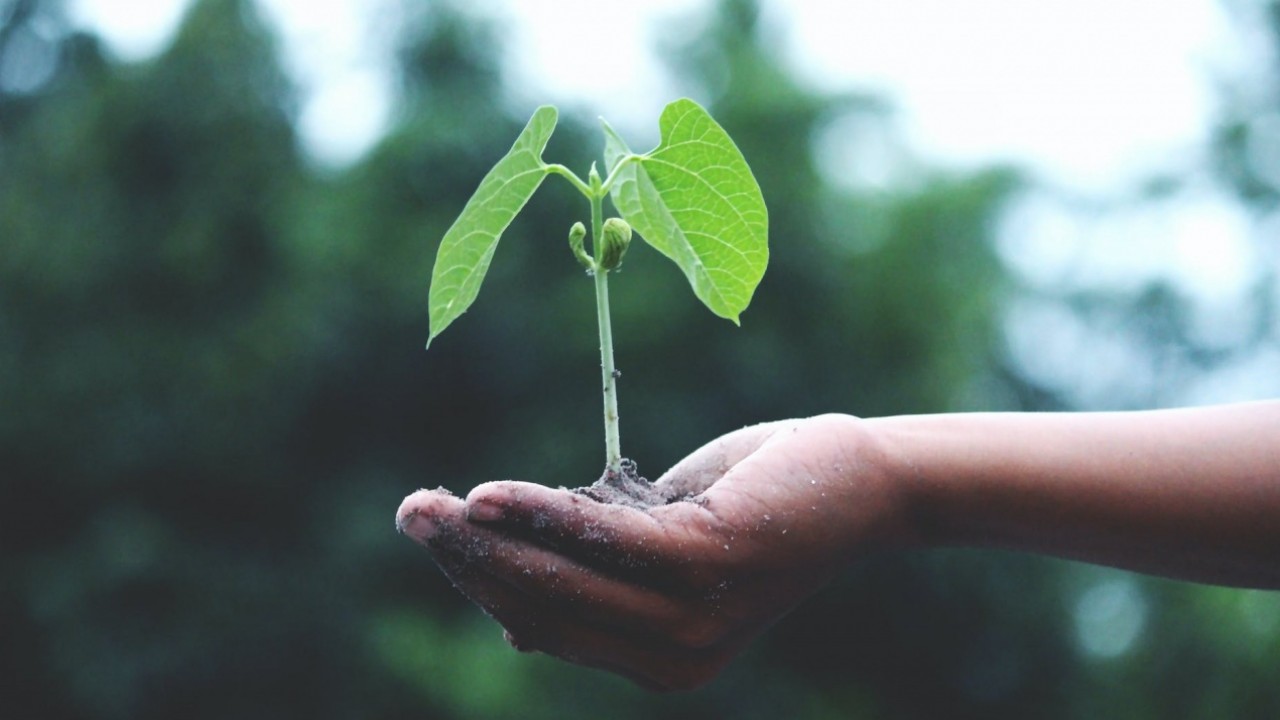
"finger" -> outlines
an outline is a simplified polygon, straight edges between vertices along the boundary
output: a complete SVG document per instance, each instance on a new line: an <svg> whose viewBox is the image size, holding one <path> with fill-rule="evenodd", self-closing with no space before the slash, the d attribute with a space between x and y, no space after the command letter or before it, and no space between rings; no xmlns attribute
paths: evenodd
<svg viewBox="0 0 1280 720"><path fill-rule="evenodd" d="M669 595L656 589L608 576L542 546L521 540L472 523L467 523L440 534L445 540L432 550L439 557L444 556L453 565L484 573L513 587L527 595L539 598L546 607L575 616L592 624L648 634L680 635L684 630L682 620L690 615L688 601L681 597Z"/></svg>
<svg viewBox="0 0 1280 720"><path fill-rule="evenodd" d="M806 422L786 421L772 425L768 434L758 438L760 442L739 458L719 482L706 490L701 498L709 504L727 506L736 512L756 513L770 507L785 507L797 494L796 489L806 490L828 480L830 468L819 467L818 459L827 456L831 438L839 435L842 429L827 425L816 425L814 419ZM812 494L823 498L823 489Z"/></svg>
<svg viewBox="0 0 1280 720"><path fill-rule="evenodd" d="M561 612L572 613L596 625L649 634L667 635L682 638L706 633L702 625L693 626L685 620L691 615L685 603L699 599L686 593L671 595L659 590L608 576L544 547L466 520L462 501L445 491L420 491L406 499L396 517L405 533L427 546L436 560L457 585L473 573L481 573L510 585L528 595L541 598L544 604ZM674 585L669 577L663 586Z"/></svg>
<svg viewBox="0 0 1280 720"><path fill-rule="evenodd" d="M454 522L465 517L465 504L443 487L435 490L419 490L405 498L396 512L396 527L398 531L425 545L437 534L441 522L451 518Z"/></svg>
<svg viewBox="0 0 1280 720"><path fill-rule="evenodd" d="M624 583L595 574L537 546L511 539L465 519L465 505L446 491L420 491L406 498L396 515L398 529L426 546L454 586L504 626L509 643L521 651L537 650L572 662L620 674L649 689L661 691L691 689L710 681L745 642L739 640L732 645L714 625L709 633L705 621L681 624L678 619L692 616L656 593L627 587Z"/></svg>
<svg viewBox="0 0 1280 720"><path fill-rule="evenodd" d="M497 535L484 528L457 524L454 517L441 518L435 532L426 543L437 562L456 588L504 626L508 642L520 651L538 651L578 664L607 670L627 677L652 690L665 690L692 687L707 681L729 658L697 636L690 643L661 629L640 629L638 616L597 611L584 612L580 604L564 602L566 594L550 583L553 591L513 580L524 576L523 570L509 575L501 561L495 563L482 537ZM593 583L594 593L603 585Z"/></svg>
<svg viewBox="0 0 1280 720"><path fill-rule="evenodd" d="M549 606L540 597L529 594L468 564L461 573L452 568L446 570L461 590L504 627L504 635L508 643L521 652L540 652L572 663L604 670L624 676L649 690L664 691L694 688L712 679L735 652L727 647L686 647L666 641L661 635L625 631L594 625L580 614Z"/></svg>

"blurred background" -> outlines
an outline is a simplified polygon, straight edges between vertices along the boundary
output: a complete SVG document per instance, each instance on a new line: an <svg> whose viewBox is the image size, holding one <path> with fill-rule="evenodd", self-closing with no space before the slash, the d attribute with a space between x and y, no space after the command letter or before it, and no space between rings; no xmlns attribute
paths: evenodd
<svg viewBox="0 0 1280 720"><path fill-rule="evenodd" d="M648 3L382 2L0 0L0 716L19 718L909 718L1280 717L1280 594L1183 584L1060 561L997 552L943 551L868 559L771 631L711 686L691 694L656 697L608 675L510 651L496 627L451 588L423 551L394 533L393 513L404 494L440 484L462 493L481 481L508 477L575 486L596 478L603 463L593 294L563 239L588 208L563 182L548 180L504 238L478 303L427 353L426 289L439 238L538 103L558 102L564 115L545 157L583 173L602 147L594 117L605 114L637 150L652 146L661 105L683 94L703 102L742 147L770 204L772 263L740 329L701 308L674 266L638 245L612 287L624 449L651 478L706 440L748 423L832 411L874 415L946 411L1130 409L1266 398L1280 394L1280 3L1248 0L1173 3L864 2L676 0Z"/></svg>

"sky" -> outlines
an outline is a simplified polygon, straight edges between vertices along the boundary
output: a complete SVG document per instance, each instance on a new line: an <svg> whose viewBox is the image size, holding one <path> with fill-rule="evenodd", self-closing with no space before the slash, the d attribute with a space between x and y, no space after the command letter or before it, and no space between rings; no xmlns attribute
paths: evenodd
<svg viewBox="0 0 1280 720"><path fill-rule="evenodd" d="M1267 64L1260 46L1227 17L1226 0L963 0L762 0L766 37L800 76L819 90L876 92L896 109L891 133L859 146L850 145L848 128L834 123L816 144L822 165L834 181L857 185L892 185L911 164L962 169L1009 162L1029 170L1038 183L1010 205L997 233L999 252L1031 288L1131 289L1151 280L1170 279L1201 304L1205 332L1230 333L1232 314L1259 275L1258 234L1280 226L1280 217L1258 223L1203 170L1221 86ZM712 0L471 0L466 11L497 22L514 103L530 108L546 102L576 105L606 116L626 137L657 141L653 120L680 89L656 54L662 42L695 36ZM322 165L343 166L371 148L394 117L389 38L412 0L258 0L266 17L283 36L284 63L303 93L298 129L306 150ZM187 0L132 0L124 13L119 0L71 0L72 19L100 34L122 60L139 60L161 50L179 21ZM1140 205L1109 202L1161 174L1193 178L1175 197ZM1034 327L1046 321L1041 312L1012 312ZM1088 374L1089 366L1058 369Z"/></svg>
<svg viewBox="0 0 1280 720"><path fill-rule="evenodd" d="M1109 0L895 0L791 0L765 0L765 16L778 47L801 74L819 88L880 92L893 100L909 148L938 162L972 165L1005 159L1033 166L1050 181L1088 190L1114 186L1159 166L1171 154L1201 145L1214 114L1213 80L1245 62L1219 0L1128 0L1120 4ZM467 9L505 24L504 51L516 85L544 100L580 102L628 122L640 117L654 117L671 93L654 48L665 33L690 33L709 5L705 0L650 0L623 2L592 0L474 0ZM305 92L300 131L309 150L323 161L338 164L354 160L376 140L391 116L393 99L387 74L389 25L397 4L389 0L259 0L269 20L284 33L286 64ZM124 13L118 0L72 0L73 17L104 35L121 58L140 59L160 49L179 21L187 0L132 0ZM1158 32L1150 30L1152 17L1159 17Z"/></svg>

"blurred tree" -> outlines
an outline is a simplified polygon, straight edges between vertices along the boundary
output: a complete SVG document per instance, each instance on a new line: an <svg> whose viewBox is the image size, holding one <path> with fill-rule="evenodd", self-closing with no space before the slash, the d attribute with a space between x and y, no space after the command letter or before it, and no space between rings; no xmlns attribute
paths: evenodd
<svg viewBox="0 0 1280 720"><path fill-rule="evenodd" d="M112 62L92 36L72 32L51 0L0 3L0 396L0 629L5 707L41 717L598 717L1065 717L1098 712L1097 696L1136 714L1274 710L1264 667L1275 658L1273 607L1257 597L1118 580L1058 563L959 552L865 562L777 630L708 690L682 697L650 696L617 679L509 651L498 632L389 527L392 509L407 491L440 482L461 493L482 479L512 477L578 486L602 468L593 295L564 242L569 225L588 211L573 191L550 181L503 239L481 300L441 345L424 354L427 284L436 244L490 164L509 146L532 107L512 107L494 52L502 27L483 25L459 5L432 2L410 13L400 42L401 117L386 139L362 162L341 172L313 172L299 152L292 124L293 92L279 66L272 35L248 0L197 0L169 49L143 64ZM826 95L800 83L769 45L755 2L724 0L702 19L702 33L666 50L674 72L732 133L757 173L771 210L772 265L740 329L702 310L678 271L648 248L634 247L614 287L624 448L653 475L713 436L750 422L836 410L869 415L992 406L1000 303L1009 285L991 246L992 225L1019 176L1005 169L963 174L918 169L905 182L873 190L837 186L824 174L821 137L847 118L893 122L875 98ZM1136 651L1105 661L1075 651L1079 609L1118 596L1148 629ZM593 123L567 111L546 156L585 172L601 144ZM1168 610L1182 603L1225 623L1170 630ZM1272 639L1243 649L1230 641L1261 628ZM1221 665L1205 674L1190 663L1200 657Z"/></svg>
<svg viewBox="0 0 1280 720"><path fill-rule="evenodd" d="M27 639L5 647L6 657L26 659L7 679L18 688L5 704L25 699L44 716L140 717L197 708L206 714L290 712L327 706L323 692L292 700L264 692L272 676L309 684L339 669L308 649L334 642L315 624L328 604L298 606L298 596L314 593L323 577L286 571L306 556L296 498L305 480L278 451L296 414L311 339L308 312L291 294L293 265L282 240L281 221L302 176L291 123L288 86L277 66L272 40L246 1L208 0L195 4L170 48L153 61L129 67L110 64L91 36L58 35L59 70L46 83L21 96L6 95L0 197L0 394L7 410L0 419L5 545L20 583L6 584L5 636ZM40 15L48 5L23 3L6 28Z"/></svg>

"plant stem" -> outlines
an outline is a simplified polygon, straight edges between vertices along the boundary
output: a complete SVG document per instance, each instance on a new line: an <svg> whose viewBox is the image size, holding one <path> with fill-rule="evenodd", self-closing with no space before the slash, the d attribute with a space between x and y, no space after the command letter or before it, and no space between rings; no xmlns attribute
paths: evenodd
<svg viewBox="0 0 1280 720"><path fill-rule="evenodd" d="M570 182L579 191L589 198L593 195L593 190L568 168L561 164L544 164L545 170L551 173L560 175Z"/></svg>
<svg viewBox="0 0 1280 720"><path fill-rule="evenodd" d="M595 282L601 341L602 373L604 400L604 415L607 464L608 469L616 473L621 471L621 456L617 393L610 324L607 279L607 271L599 271L595 277Z"/></svg>
<svg viewBox="0 0 1280 720"><path fill-rule="evenodd" d="M608 271L603 268L597 268L594 274L601 352L601 362L604 403L604 417L607 463L607 471L617 473L621 471L621 454L615 365L614 364L607 277ZM598 262L603 238L603 194L599 177L593 170L591 181L592 243Z"/></svg>

